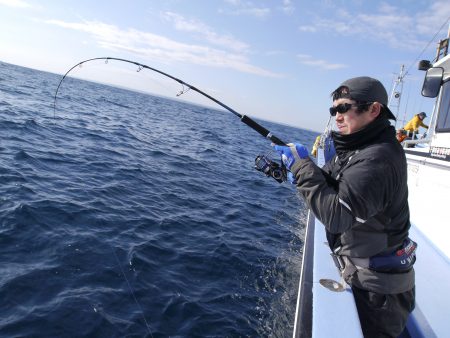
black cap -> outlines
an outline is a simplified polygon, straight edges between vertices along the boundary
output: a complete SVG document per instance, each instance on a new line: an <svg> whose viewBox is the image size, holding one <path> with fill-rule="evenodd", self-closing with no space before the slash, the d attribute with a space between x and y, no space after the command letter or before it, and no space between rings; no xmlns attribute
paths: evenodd
<svg viewBox="0 0 450 338"><path fill-rule="evenodd" d="M349 96L353 99L357 101L366 102L378 102L382 104L386 115L388 119L396 120L394 115L387 106L388 102L388 95L384 87L381 82L373 78L368 77L360 77L352 78L343 82L341 85L347 87L349 91Z"/></svg>
<svg viewBox="0 0 450 338"><path fill-rule="evenodd" d="M425 112L421 112L417 115L421 115L425 117L423 118L427 117L427 116Z"/></svg>

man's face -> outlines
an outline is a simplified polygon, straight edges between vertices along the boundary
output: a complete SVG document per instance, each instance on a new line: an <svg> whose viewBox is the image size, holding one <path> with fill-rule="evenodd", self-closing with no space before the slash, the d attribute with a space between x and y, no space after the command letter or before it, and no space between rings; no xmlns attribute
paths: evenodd
<svg viewBox="0 0 450 338"><path fill-rule="evenodd" d="M343 113L337 112L335 118L336 125L340 133L344 135L348 135L356 132L362 129L377 117L370 114L369 109L361 113L357 113L357 107L355 101L347 98L341 98L333 101L333 106L335 107L341 104L352 104L352 106L347 112Z"/></svg>

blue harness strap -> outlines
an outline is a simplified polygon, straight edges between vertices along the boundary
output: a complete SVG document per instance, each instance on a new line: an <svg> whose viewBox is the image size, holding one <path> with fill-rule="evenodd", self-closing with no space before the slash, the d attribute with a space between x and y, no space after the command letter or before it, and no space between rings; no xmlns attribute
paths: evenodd
<svg viewBox="0 0 450 338"><path fill-rule="evenodd" d="M417 243L412 240L408 237L403 243L402 247L395 251L390 254L384 255L379 255L370 257L369 262L369 269L379 272L404 272L409 270L413 265L416 259L416 255Z"/></svg>

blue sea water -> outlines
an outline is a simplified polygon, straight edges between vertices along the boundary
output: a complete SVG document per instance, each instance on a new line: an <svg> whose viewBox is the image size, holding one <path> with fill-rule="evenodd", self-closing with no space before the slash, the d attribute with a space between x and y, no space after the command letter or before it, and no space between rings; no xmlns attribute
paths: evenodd
<svg viewBox="0 0 450 338"><path fill-rule="evenodd" d="M53 97L61 76L4 63L0 65L0 337L288 337L292 335L306 213L306 206L291 184L280 184L253 169L255 155L270 151L270 142L242 123L231 113L67 77L58 95L56 116L53 111ZM260 122L284 141L299 141L311 146L316 135L312 132L268 122Z"/></svg>

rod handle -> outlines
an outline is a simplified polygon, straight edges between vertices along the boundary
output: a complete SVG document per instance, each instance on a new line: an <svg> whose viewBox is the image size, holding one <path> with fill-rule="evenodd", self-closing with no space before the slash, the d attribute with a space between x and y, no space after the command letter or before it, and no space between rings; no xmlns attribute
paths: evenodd
<svg viewBox="0 0 450 338"><path fill-rule="evenodd" d="M273 135L272 134L271 132L256 122L252 119L245 115L241 116L241 121L250 127L263 136L269 139L274 143L278 145L286 145L286 143L281 140L277 137Z"/></svg>

